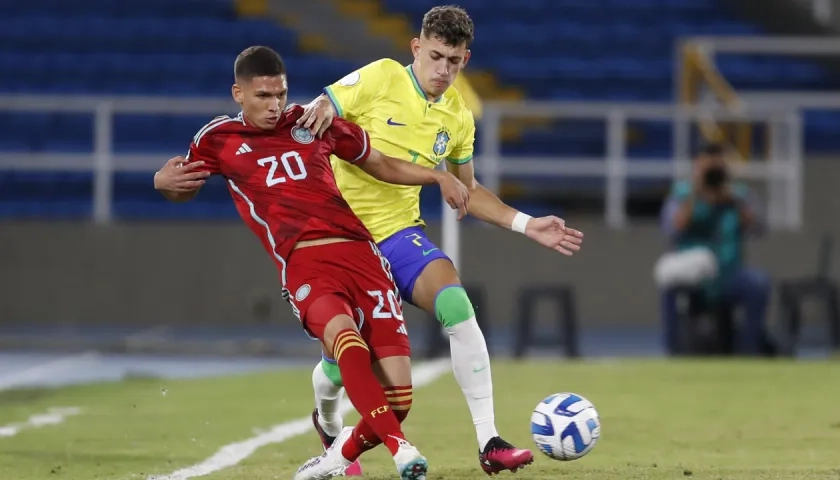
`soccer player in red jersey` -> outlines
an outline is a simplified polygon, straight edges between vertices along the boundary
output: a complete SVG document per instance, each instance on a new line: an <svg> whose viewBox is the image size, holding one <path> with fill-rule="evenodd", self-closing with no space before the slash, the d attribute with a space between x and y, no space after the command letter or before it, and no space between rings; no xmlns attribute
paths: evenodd
<svg viewBox="0 0 840 480"><path fill-rule="evenodd" d="M413 185L439 183L447 202L465 216L468 198L467 188L450 173L428 169L386 156L371 148L368 134L355 124L337 118L323 137L318 139L306 128L295 126L304 109L296 104L286 108L287 84L285 67L279 55L268 47L250 47L237 56L232 94L243 110L237 117L217 117L197 132L186 157L171 159L155 176L155 187L170 201L184 201L193 198L209 174L219 174L226 178L231 195L242 219L261 241L278 266L284 297L289 301L308 334L315 336L338 362L348 395L362 418L355 428L346 428L326 452L302 465L295 479L323 479L342 474L371 444L383 443L393 455L401 480L424 480L428 462L413 445L406 441L400 425L411 405L410 345L402 315L400 298L386 259L381 255L370 234L339 193L330 163L330 154L345 159L381 181Z"/></svg>

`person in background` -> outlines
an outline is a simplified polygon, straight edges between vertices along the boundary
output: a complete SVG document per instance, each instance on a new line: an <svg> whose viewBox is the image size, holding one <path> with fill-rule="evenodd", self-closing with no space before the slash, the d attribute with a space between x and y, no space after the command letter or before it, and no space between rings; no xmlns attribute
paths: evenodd
<svg viewBox="0 0 840 480"><path fill-rule="evenodd" d="M691 180L676 182L663 207L662 214L662 227L669 240L671 252L707 251L715 264L711 275L696 286L705 290L708 302L726 301L744 309L744 322L737 334L736 350L741 354L754 355L761 353L765 344L765 320L771 289L771 282L764 272L745 265L745 240L748 233L760 233L763 229L756 204L750 196L747 185L731 180L725 157L725 148L718 144L711 144L702 148L695 157ZM675 287L663 288L661 300L666 348L672 351L678 340L677 293Z"/></svg>

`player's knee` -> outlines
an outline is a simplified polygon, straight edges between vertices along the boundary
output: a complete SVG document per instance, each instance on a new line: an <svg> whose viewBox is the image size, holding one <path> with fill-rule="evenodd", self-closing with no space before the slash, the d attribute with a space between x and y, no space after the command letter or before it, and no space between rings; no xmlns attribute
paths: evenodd
<svg viewBox="0 0 840 480"><path fill-rule="evenodd" d="M329 294L320 297L312 302L306 314L305 324L314 335L322 341L327 351L333 354L335 340L342 331L357 329L352 310L349 303L344 296L336 294Z"/></svg>
<svg viewBox="0 0 840 480"><path fill-rule="evenodd" d="M466 321L474 318L475 314L472 304L464 288L459 285L452 285L442 288L438 293L434 301L436 317L444 327L449 328Z"/></svg>
<svg viewBox="0 0 840 480"><path fill-rule="evenodd" d="M413 391L411 384L406 386L394 386L385 388L386 398L387 398L391 408L398 420L398 421L403 422L407 417L412 405Z"/></svg>
<svg viewBox="0 0 840 480"><path fill-rule="evenodd" d="M322 358L320 365L322 370L325 375L334 385L338 387L343 386L343 383L339 367L335 361Z"/></svg>

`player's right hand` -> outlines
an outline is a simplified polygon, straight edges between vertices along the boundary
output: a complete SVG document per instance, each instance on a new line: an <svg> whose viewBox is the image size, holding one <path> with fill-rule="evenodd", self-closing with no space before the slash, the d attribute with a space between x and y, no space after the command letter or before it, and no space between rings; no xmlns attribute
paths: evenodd
<svg viewBox="0 0 840 480"><path fill-rule="evenodd" d="M335 110L329 98L322 94L304 107L304 112L295 124L301 127L310 129L319 139L323 134L330 126L335 116Z"/></svg>
<svg viewBox="0 0 840 480"><path fill-rule="evenodd" d="M155 174L154 181L155 189L170 192L191 192L201 187L205 183L205 179L210 176L210 172L196 170L204 165L203 161L188 162L184 157L179 156L168 160L164 166Z"/></svg>
<svg viewBox="0 0 840 480"><path fill-rule="evenodd" d="M467 215L469 196L469 191L465 184L456 177L450 173L445 172L439 183L442 195L444 199L451 208L458 210L458 220L462 219Z"/></svg>

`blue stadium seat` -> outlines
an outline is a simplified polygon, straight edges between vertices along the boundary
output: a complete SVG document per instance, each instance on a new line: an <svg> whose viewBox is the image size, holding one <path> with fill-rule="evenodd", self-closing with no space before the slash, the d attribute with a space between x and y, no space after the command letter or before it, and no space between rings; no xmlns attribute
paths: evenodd
<svg viewBox="0 0 840 480"><path fill-rule="evenodd" d="M458 3L467 9L476 24L476 35L471 62L471 67L492 71L506 84L523 88L530 98L572 100L673 101L675 44L680 37L691 35L761 35L761 28L733 16L724 8L722 0L522 0L506 2L489 2L482 0L463 0ZM790 58L724 55L719 57L721 70L736 88L813 90L830 88L837 82L820 66ZM638 126L647 145L634 145L634 153L667 152L670 147L670 133L642 122ZM431 0L382 0L388 11L407 15L417 27L423 14L438 3ZM545 146L537 133L507 147L507 151L542 152ZM807 117L806 136L808 148L817 147L811 140L822 137L821 148L831 142ZM566 147L571 151L599 153L603 148L595 148L582 138L579 145ZM571 127L566 123L557 123L553 132L546 138L566 138L562 130ZM840 115L829 113L820 118L837 128L840 124ZM834 140L835 149L840 141Z"/></svg>
<svg viewBox="0 0 840 480"><path fill-rule="evenodd" d="M0 0L0 45L11 46L0 50L0 93L134 95L228 96L233 56L250 44L267 44L282 53L292 73L291 87L295 97L315 96L322 87L357 67L351 62L299 53L297 35L269 20L237 18L232 0L88 0L84 2ZM520 0L512 1L460 0L478 25L470 67L494 72L504 84L521 87L532 99L639 101L672 102L674 41L684 35L713 34L760 35L762 30L722 10L722 0ZM90 216L91 174L0 172L0 216ZM93 147L93 120L90 114L18 113L0 116L0 152L90 152ZM115 180L115 214L120 217L186 216L204 219L235 214L224 182L211 182L197 201L174 209L149 188L149 174L120 173ZM824 89L836 82L821 66L798 60L770 56L720 56L720 68L737 88ZM208 115L120 115L115 118L113 144L117 153L183 153L186 141L208 120ZM605 155L603 122L565 121L525 133L520 141L503 145L504 153L597 157ZM631 157L666 158L671 152L671 127L656 122L633 122L634 134L640 139L627 152ZM810 149L836 148L840 114L820 112L806 115L806 142ZM416 27L425 11L440 2L432 0L381 0L387 10L407 15ZM436 208L440 197L432 193L423 195L423 204Z"/></svg>
<svg viewBox="0 0 840 480"><path fill-rule="evenodd" d="M237 18L232 0L89 0L82 2L51 0L28 2L2 0L0 4L0 44L12 47L0 49L0 93L119 95L229 96L233 57L246 46L257 44L270 45L282 54L293 74L291 87L297 97L316 96L323 87L356 67L352 63L314 56L298 57L297 35L270 20ZM85 216L91 214L91 174L0 172L0 216ZM0 151L86 153L93 150L93 115L47 113L41 114L17 113L0 116ZM119 115L115 117L113 145L118 153L158 152L162 155L183 152L194 134L211 116ZM119 174L115 180L115 214L129 216L157 216L172 211L149 186L149 174ZM224 182L209 186L196 204L181 210L196 218L234 215Z"/></svg>

